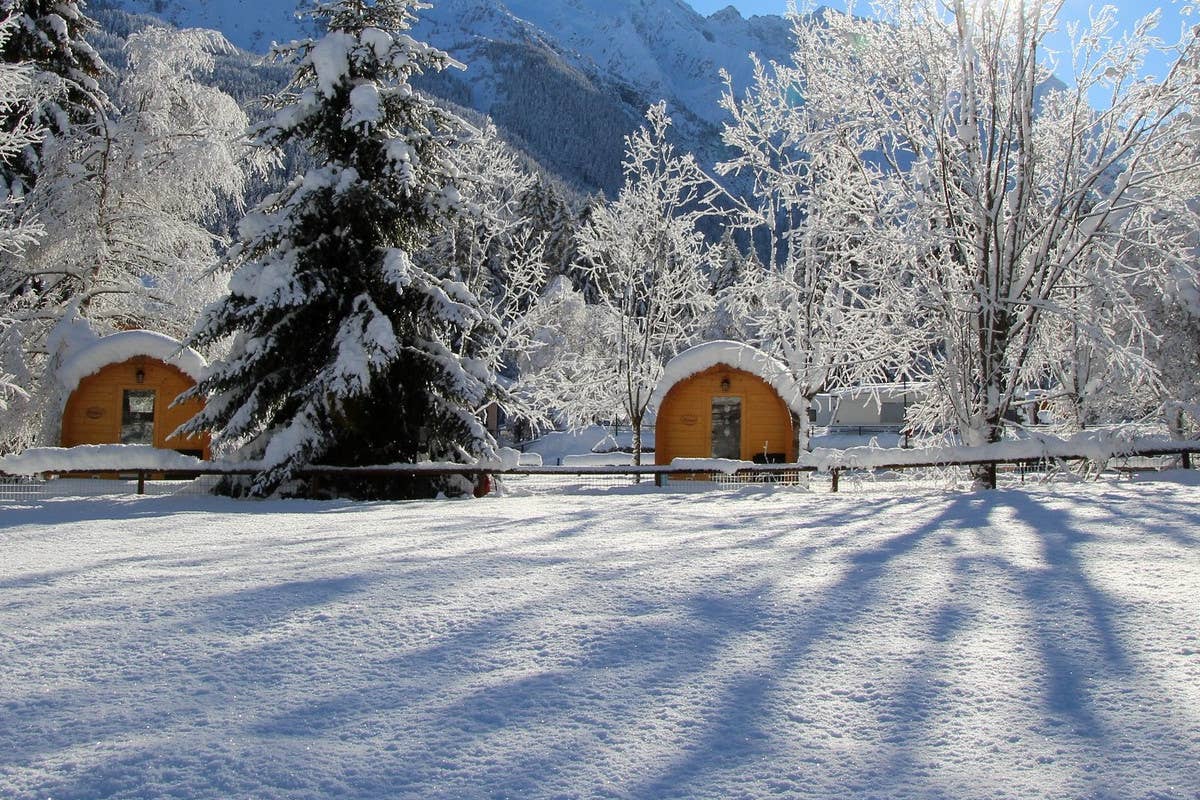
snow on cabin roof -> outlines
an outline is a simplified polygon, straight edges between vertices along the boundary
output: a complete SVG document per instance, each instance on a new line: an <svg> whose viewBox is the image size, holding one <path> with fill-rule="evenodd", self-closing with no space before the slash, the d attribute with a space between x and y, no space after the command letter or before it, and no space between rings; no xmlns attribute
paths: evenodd
<svg viewBox="0 0 1200 800"><path fill-rule="evenodd" d="M801 413L802 390L783 363L758 349L739 342L724 340L717 340L695 346L678 354L667 363L650 401L650 407L657 409L672 387L692 376L718 365L723 365L750 373L760 378L773 388L793 412Z"/></svg>
<svg viewBox="0 0 1200 800"><path fill-rule="evenodd" d="M57 374L58 380L68 393L73 392L82 380L108 366L141 356L154 358L176 367L194 380L199 380L207 368L207 361L193 349L185 347L178 340L157 332L142 330L131 330L105 336L72 355L59 367Z"/></svg>

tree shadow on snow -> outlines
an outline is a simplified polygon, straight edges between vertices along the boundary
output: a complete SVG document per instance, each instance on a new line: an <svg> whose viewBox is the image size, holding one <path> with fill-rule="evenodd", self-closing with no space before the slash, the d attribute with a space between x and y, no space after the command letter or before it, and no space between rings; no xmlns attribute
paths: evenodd
<svg viewBox="0 0 1200 800"><path fill-rule="evenodd" d="M1015 730L989 732L998 739L1006 732L1009 742L1035 741L1034 750L1045 758L1057 751L1055 769L1062 780L1075 781L1076 790L1098 798L1122 798L1142 789L1151 772L1165 772L1164 781L1179 786L1196 785L1196 776L1184 765L1197 763L1196 740L1181 729L1172 730L1171 701L1149 689L1128 651L1121 619L1128 609L1092 580L1080 550L1096 540L1080 522L1101 512L1088 497L1055 498L1052 503L1020 491L990 492L973 496L987 508L973 517L980 536L1002 545L1005 534L986 522L1004 513L1020 524L1036 544L1038 559L1031 565L998 555L959 555L955 560L955 597L937 612L928 631L933 646L925 651L893 698L901 713L888 739L895 745L868 775L868 782L902 782L910 775L920 781L938 757L916 751L925 725L944 710L943 690L958 674L950 653L940 646L989 624L989 607L972 607L971 584L1010 590L1020 606L1013 612L1028 616L1030 674L1034 695L1013 702L1024 702L1029 711ZM1120 697L1139 692L1152 703L1162 703L1151 729L1138 729L1145 723L1125 717ZM1115 766L1129 760L1130 745L1156 742L1157 764L1142 764L1137 771ZM1026 791L1039 786L1035 768L1030 767ZM932 523L939 526L948 521L944 514ZM981 773L980 780L995 780L998 776ZM1121 687L1115 699L1111 689Z"/></svg>

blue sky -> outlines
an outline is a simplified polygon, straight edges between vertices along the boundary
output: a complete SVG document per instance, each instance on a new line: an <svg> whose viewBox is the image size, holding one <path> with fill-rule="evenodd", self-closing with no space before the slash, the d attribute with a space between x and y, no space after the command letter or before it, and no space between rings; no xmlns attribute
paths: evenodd
<svg viewBox="0 0 1200 800"><path fill-rule="evenodd" d="M1130 27L1144 15L1161 6L1163 10L1163 22L1158 34L1168 41L1177 41L1180 19L1176 5L1172 3L1134 2L1127 0L1109 0L1109 4L1117 6L1119 19L1125 27ZM756 14L783 14L788 6L786 0L687 0L697 11L706 15L730 5L734 6L745 16ZM1087 0L1066 0L1059 20L1087 20L1090 7L1098 8L1106 3ZM845 0L815 0L818 5L823 3L832 7L845 8ZM870 5L866 0L857 0L856 7L864 14ZM1066 48L1066 39L1063 35L1054 45ZM1160 65L1152 63L1149 71L1157 69Z"/></svg>
<svg viewBox="0 0 1200 800"><path fill-rule="evenodd" d="M690 4L698 11L706 15L729 5L735 6L745 16L756 14L783 14L787 6L786 0L689 0ZM1169 9L1170 5L1150 2L1130 2L1122 0L1109 3L1118 7L1120 15L1126 22L1135 20L1161 5ZM1094 6L1098 7L1104 4L1099 2L1094 3L1087 0L1067 0L1064 9L1064 18L1086 19L1089 7ZM825 5L845 8L845 3L838 0L826 0ZM861 11L867 8L867 2L858 2Z"/></svg>

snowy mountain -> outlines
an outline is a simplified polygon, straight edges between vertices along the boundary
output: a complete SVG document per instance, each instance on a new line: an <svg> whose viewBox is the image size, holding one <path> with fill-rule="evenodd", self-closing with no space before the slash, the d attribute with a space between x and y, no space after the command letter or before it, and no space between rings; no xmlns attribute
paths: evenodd
<svg viewBox="0 0 1200 800"><path fill-rule="evenodd" d="M437 45L465 53L482 39L543 44L557 50L569 64L611 83L626 85L652 101L662 99L708 123L718 123L723 116L717 105L720 89L719 71L723 66L743 82L751 72L747 54L752 50L774 59L788 55L788 25L781 17L756 17L746 21L732 6L705 19L681 0L502 0L443 0L425 15L422 32Z"/></svg>
<svg viewBox="0 0 1200 800"><path fill-rule="evenodd" d="M728 69L738 87L750 80L750 51L768 59L785 59L790 52L789 25L781 16L756 16L746 20L732 6L705 18L681 0L439 0L423 14L415 35L446 50L468 66L466 71L430 79L426 88L453 101L491 115L504 130L544 164L582 188L615 191L621 180L622 137L639 125L647 105L664 98L676 122L679 144L710 162L719 157L719 128L724 114L717 104L722 88L719 69ZM304 0L264 0L251 4L235 0L106 0L94 4L156 15L179 26L219 28L240 47L263 53L272 42L312 34L312 21L295 16Z"/></svg>

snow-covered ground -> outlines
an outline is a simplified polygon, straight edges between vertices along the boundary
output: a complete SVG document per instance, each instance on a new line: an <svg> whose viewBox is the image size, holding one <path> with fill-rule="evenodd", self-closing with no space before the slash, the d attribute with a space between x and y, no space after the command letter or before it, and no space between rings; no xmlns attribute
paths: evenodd
<svg viewBox="0 0 1200 800"><path fill-rule="evenodd" d="M1196 473L1169 473L1152 480L1042 486L977 493L941 493L906 485L843 495L749 488L701 493L683 486L400 504L240 502L208 497L49 499L0 509L0 798L684 798L1200 798L1200 481Z"/></svg>

